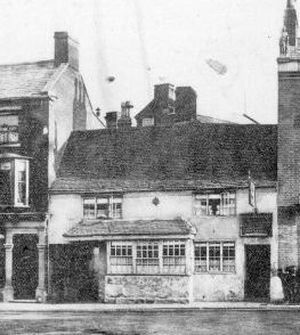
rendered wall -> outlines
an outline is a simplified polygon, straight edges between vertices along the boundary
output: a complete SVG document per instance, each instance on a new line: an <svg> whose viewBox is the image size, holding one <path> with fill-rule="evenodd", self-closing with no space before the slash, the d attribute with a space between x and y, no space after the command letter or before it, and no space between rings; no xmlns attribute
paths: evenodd
<svg viewBox="0 0 300 335"><path fill-rule="evenodd" d="M237 216L227 217L193 217L193 197L192 192L163 192L133 193L124 195L123 204L123 219L147 219L151 218L170 219L180 216L190 220L197 227L197 233L195 237L195 242L222 241L234 241L236 246L236 273L222 273L218 274L202 273L194 273L189 285L192 289L194 299L199 301L204 300L208 301L219 300L242 300L244 296L245 258L245 252L244 245L249 244L269 244L271 248L271 267L277 268L278 258L278 249L277 244L278 240L276 202L276 189L257 189L257 198L258 212L264 212L273 213L273 236L266 238L242 238L239 234L239 213L249 213L254 210L248 205L248 190L237 190ZM141 299L143 295L152 297L156 296L162 298L161 291L152 291L153 287L166 284L165 276L155 276L156 280L149 276L106 276L105 297L118 302L121 298L129 301ZM61 235L82 220L82 201L80 195L53 195L50 202L51 220L49 227L49 244L68 243ZM155 206L152 201L155 196L160 200L159 206ZM135 284L138 288L136 296L131 295ZM148 295L145 284L147 280L151 288ZM180 300L177 289L172 294ZM123 292L121 288L124 283L125 291ZM168 278L177 278L170 275ZM185 287L181 281L175 283L180 283Z"/></svg>
<svg viewBox="0 0 300 335"><path fill-rule="evenodd" d="M259 189L257 192L257 202L258 212L269 212L273 213L273 236L266 238L255 238L251 237L245 238L239 236L239 216L225 217L209 217L193 218L192 221L197 228L197 233L195 238L195 242L222 241L224 242L231 241L235 242L236 258L236 269L235 273L198 273L194 272L193 287L193 293L195 301L224 301L243 300L244 296L245 268L245 244L269 244L271 247L271 267L278 268L278 239L277 224L276 201L276 193L274 189ZM248 190L239 190L237 193L237 214L245 213L249 213L254 210L248 204Z"/></svg>

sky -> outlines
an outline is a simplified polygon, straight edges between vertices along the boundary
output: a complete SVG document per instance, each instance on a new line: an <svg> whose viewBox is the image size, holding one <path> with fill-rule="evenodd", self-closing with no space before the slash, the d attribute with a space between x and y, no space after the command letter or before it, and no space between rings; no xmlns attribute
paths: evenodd
<svg viewBox="0 0 300 335"><path fill-rule="evenodd" d="M261 123L277 123L277 66L276 61L279 51L278 45L286 0L50 0L0 0L1 15L0 46L0 64L34 61L53 58L54 50L54 41L53 36L55 31L66 31L80 43L80 67L94 109L100 108L102 118L107 111L120 110L121 101L130 100L134 106L132 115L138 113L153 97L154 84L169 82L177 86L192 86L197 92L197 113L238 122L248 122L241 116L244 112ZM220 76L207 65L206 59L217 60L226 66L227 72ZM115 80L111 82L106 79L113 76ZM300 14L300 3L295 4Z"/></svg>

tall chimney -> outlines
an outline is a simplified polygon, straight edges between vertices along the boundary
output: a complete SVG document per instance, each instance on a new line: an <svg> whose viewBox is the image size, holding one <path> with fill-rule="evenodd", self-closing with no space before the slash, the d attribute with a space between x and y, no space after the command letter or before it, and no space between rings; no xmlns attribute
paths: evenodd
<svg viewBox="0 0 300 335"><path fill-rule="evenodd" d="M121 104L121 116L117 123L118 123L118 128L121 129L125 130L126 129L130 129L132 124L132 121L130 115L130 109L134 107L133 106L130 102L131 101L126 101Z"/></svg>
<svg viewBox="0 0 300 335"><path fill-rule="evenodd" d="M161 100L168 103L175 100L175 92L174 85L167 83L163 84L159 84L154 86L154 99L159 100Z"/></svg>
<svg viewBox="0 0 300 335"><path fill-rule="evenodd" d="M191 121L196 120L197 116L197 94L195 90L191 87L187 86L183 87L177 87L176 90L176 100L175 104L176 122L180 122Z"/></svg>
<svg viewBox="0 0 300 335"><path fill-rule="evenodd" d="M110 112L107 112L105 117L106 123L106 128L109 129L116 129L117 127L117 116L118 112L114 111Z"/></svg>
<svg viewBox="0 0 300 335"><path fill-rule="evenodd" d="M70 37L67 32L55 32L54 36L55 42L55 50L54 63L56 67L63 63L68 63L71 67L77 71L79 70L79 53L78 49L79 43Z"/></svg>
<svg viewBox="0 0 300 335"><path fill-rule="evenodd" d="M154 99L156 102L154 110L153 108L154 126L166 125L171 125L174 121L175 111L174 107L175 101L175 92L174 85L167 83L163 84L159 84L154 86Z"/></svg>

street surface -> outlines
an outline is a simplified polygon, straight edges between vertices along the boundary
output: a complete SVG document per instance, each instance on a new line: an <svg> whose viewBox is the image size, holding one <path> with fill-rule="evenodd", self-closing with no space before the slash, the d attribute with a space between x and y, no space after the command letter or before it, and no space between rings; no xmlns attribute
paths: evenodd
<svg viewBox="0 0 300 335"><path fill-rule="evenodd" d="M299 311L271 311L239 310L206 310L162 311L125 311L89 312L0 312L0 335L13 334L20 334L24 335L31 334L64 335L88 334L117 335L175 335L212 334L216 335L221 334L241 334L245 335L250 334L279 334L300 334L300 316Z"/></svg>

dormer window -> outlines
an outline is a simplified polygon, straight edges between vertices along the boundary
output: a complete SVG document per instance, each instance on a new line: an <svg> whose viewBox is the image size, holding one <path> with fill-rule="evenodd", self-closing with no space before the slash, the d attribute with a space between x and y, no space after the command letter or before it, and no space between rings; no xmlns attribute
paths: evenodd
<svg viewBox="0 0 300 335"><path fill-rule="evenodd" d="M104 195L102 196L92 197L88 197L83 199L83 214L84 218L89 219L122 219L122 197L117 195Z"/></svg>
<svg viewBox="0 0 300 335"><path fill-rule="evenodd" d="M12 144L17 143L19 142L18 121L18 116L16 113L6 112L0 112L0 144Z"/></svg>
<svg viewBox="0 0 300 335"><path fill-rule="evenodd" d="M28 158L13 154L2 154L0 157L0 206L11 207L21 207L28 206L29 190L29 160Z"/></svg>

